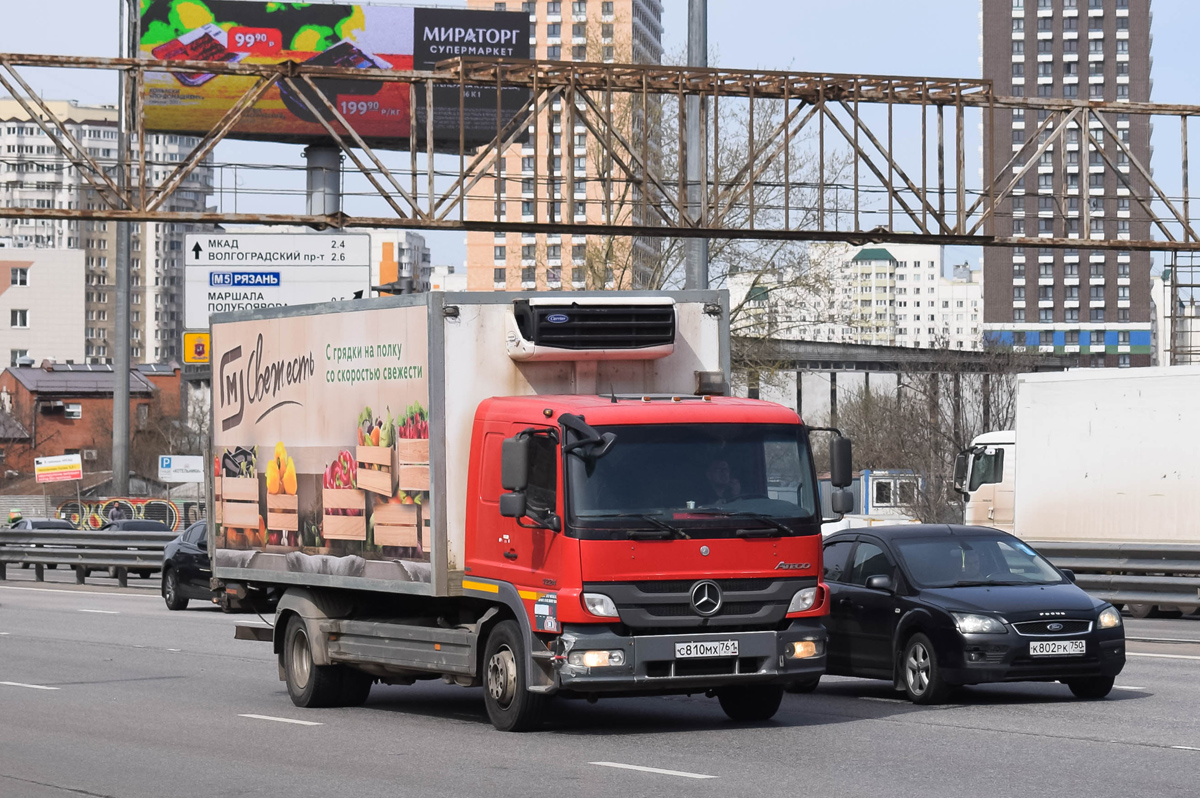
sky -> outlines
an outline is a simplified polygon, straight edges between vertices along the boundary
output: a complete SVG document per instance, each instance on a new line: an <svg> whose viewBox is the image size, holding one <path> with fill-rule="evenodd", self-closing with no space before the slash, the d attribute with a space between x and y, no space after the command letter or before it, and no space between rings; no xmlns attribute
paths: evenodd
<svg viewBox="0 0 1200 798"><path fill-rule="evenodd" d="M709 43L714 65L726 68L958 77L979 76L979 0L709 0ZM3 1L0 51L104 56L116 54L118 0L39 0L35 2ZM1195 38L1200 29L1200 0L1153 0L1153 101L1200 104L1200 91L1195 84ZM111 103L116 95L116 79L110 74L43 70L22 72L49 98ZM301 166L300 147L229 142L218 147L217 160L233 162L273 161ZM1155 175L1169 194L1178 186L1178 126L1155 130L1154 145L1160 166ZM664 0L664 46L668 56L685 52L687 0ZM462 234L436 233L428 236L435 262L461 266L466 252ZM978 249L956 248L948 252L948 260L978 262ZM448 6L466 4L442 0L434 4ZM302 198L292 200L302 211Z"/></svg>

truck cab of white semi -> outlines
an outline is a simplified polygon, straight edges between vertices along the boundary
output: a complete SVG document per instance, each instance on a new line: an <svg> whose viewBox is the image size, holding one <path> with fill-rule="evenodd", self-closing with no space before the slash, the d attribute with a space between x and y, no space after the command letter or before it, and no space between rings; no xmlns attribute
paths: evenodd
<svg viewBox="0 0 1200 798"><path fill-rule="evenodd" d="M1014 533L1015 501L1016 431L1008 430L983 433L972 440L971 446L957 455L954 473L954 488L964 496L965 503L964 524L993 527L1009 533Z"/></svg>

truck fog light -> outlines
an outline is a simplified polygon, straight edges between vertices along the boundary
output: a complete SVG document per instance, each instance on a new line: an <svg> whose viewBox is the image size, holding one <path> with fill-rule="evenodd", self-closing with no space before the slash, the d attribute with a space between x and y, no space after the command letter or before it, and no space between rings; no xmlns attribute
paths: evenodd
<svg viewBox="0 0 1200 798"><path fill-rule="evenodd" d="M817 641L811 640L795 641L791 645L790 657L798 659L818 656L821 652L821 647Z"/></svg>
<svg viewBox="0 0 1200 798"><path fill-rule="evenodd" d="M598 667L621 666L625 663L625 656L622 650L595 650L591 651L576 651L569 653L568 662L571 666L591 668Z"/></svg>

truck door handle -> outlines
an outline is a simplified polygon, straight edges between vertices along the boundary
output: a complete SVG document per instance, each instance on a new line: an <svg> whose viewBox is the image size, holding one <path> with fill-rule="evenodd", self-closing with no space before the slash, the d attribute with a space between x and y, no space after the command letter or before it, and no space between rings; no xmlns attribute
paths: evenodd
<svg viewBox="0 0 1200 798"><path fill-rule="evenodd" d="M516 552L512 550L506 551L503 555L506 559L515 561L518 556Z"/></svg>

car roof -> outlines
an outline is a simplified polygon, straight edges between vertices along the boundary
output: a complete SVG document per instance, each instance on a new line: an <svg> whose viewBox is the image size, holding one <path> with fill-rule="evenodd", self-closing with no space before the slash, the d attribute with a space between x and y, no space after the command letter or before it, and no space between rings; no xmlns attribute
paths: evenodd
<svg viewBox="0 0 1200 798"><path fill-rule="evenodd" d="M850 529L838 532L825 539L829 541L840 540L850 538L857 534L872 535L887 540L894 540L910 538L945 537L970 537L1002 535L1009 534L1000 530L988 527L956 524L906 524L902 525L884 525Z"/></svg>

